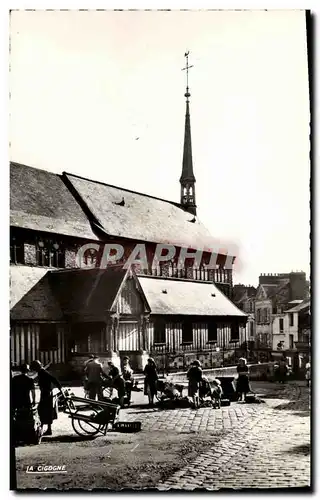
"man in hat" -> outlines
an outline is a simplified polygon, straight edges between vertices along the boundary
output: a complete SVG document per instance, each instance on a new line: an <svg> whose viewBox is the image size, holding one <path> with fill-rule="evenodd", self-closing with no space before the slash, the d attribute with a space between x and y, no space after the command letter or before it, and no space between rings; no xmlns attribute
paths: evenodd
<svg viewBox="0 0 320 500"><path fill-rule="evenodd" d="M89 395L89 399L95 400L97 396L99 400L103 400L103 394L102 383L104 374L102 365L99 360L98 356L94 355L92 359L88 361L85 368L85 372L87 379L87 386Z"/></svg>

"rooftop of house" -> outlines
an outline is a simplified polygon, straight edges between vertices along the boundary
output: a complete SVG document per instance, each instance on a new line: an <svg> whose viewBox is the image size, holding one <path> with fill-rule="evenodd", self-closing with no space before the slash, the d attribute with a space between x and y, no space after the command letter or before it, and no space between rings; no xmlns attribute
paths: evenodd
<svg viewBox="0 0 320 500"><path fill-rule="evenodd" d="M73 196L67 188L61 178L56 174L39 169L12 162L10 166L10 226L60 234L70 236L93 240L98 239L92 230L89 220Z"/></svg>
<svg viewBox="0 0 320 500"><path fill-rule="evenodd" d="M64 177L68 180L79 197L85 204L105 233L110 236L171 245L188 248L200 249L204 251L221 250L223 245L213 238L210 233L198 219L184 209L180 204L166 200L81 177L68 173L64 173Z"/></svg>
<svg viewBox="0 0 320 500"><path fill-rule="evenodd" d="M247 316L231 302L216 286L211 283L149 277L136 276L134 271L124 270L122 266L111 266L106 269L76 269L54 270L17 265L10 268L11 276L11 319L18 321L62 321L68 317L76 321L105 321L109 313L113 312L114 305L122 286L129 274L135 281L140 292L141 299L145 304L145 310L155 314L191 316L213 316L236 317L243 320Z"/></svg>
<svg viewBox="0 0 320 500"><path fill-rule="evenodd" d="M166 244L181 247L233 256L227 242L222 242L212 237L210 233L197 217L186 211L180 204L74 175L70 173L57 174L17 163L11 161L10 178L10 222L10 226L76 237L91 240L103 240L108 237L129 239L137 241Z"/></svg>
<svg viewBox="0 0 320 500"><path fill-rule="evenodd" d="M310 300L306 300L302 301L298 304L293 307L292 307L285 312L289 313L292 313L299 312L305 309L310 308ZM289 303L292 304L292 303L293 302Z"/></svg>
<svg viewBox="0 0 320 500"><path fill-rule="evenodd" d="M242 311L221 292L215 284L201 282L171 279L169 280L157 278L149 276L143 277L138 275L138 279L140 283L151 309L151 314L168 315L203 316L213 316L236 317L243 319L248 316Z"/></svg>

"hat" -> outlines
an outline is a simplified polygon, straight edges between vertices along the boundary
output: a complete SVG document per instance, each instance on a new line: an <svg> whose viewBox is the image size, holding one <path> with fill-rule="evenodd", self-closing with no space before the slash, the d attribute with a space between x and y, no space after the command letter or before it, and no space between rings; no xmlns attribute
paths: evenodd
<svg viewBox="0 0 320 500"><path fill-rule="evenodd" d="M195 360L192 364L196 366L201 367L201 362L199 360Z"/></svg>
<svg viewBox="0 0 320 500"><path fill-rule="evenodd" d="M36 360L32 361L30 366L31 370L36 371L37 371L41 369L43 365L42 364L39 360Z"/></svg>

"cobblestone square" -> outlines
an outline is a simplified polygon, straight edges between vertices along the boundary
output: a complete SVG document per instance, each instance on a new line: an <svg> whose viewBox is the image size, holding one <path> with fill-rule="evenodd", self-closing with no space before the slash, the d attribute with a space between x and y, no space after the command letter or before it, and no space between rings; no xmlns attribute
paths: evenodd
<svg viewBox="0 0 320 500"><path fill-rule="evenodd" d="M195 441L207 440L202 451L201 445L192 459L174 463L170 474L166 470L164 457L164 470L153 487L166 491L171 489L190 490L204 488L209 490L255 488L298 488L310 486L310 409L309 392L307 388L297 384L280 385L268 383L253 384L253 388L264 402L258 404L232 403L230 407L218 409L209 408L161 410L157 408L148 408L143 393L135 393L133 397L133 405L129 408L121 410L120 419L127 421L141 421L143 431L125 438L123 434L111 432L90 442L87 449L77 441L72 429L70 419L64 414L60 414L54 425L54 437L45 437L39 447L21 447L16 450L18 486L25 487L25 468L37 457L43 456L48 460L50 456L58 456L60 452L69 460L69 471L82 469L83 474L86 469L86 452L91 460L95 461L95 453L99 450L100 458L96 457L97 462L117 465L125 439L130 447L130 457L139 451L139 455L146 463L146 471L150 462L154 463L162 445L150 452L145 450L146 442L159 437L166 440L170 450L171 439L177 442L190 439ZM137 473L137 483L147 477L143 465ZM75 482L71 477L69 487L81 487L81 474ZM81 395L81 388L74 388L75 393ZM38 487L36 480L27 487ZM123 484L122 487L132 487L132 484ZM112 450L109 442L112 437ZM106 478L106 488L109 483Z"/></svg>

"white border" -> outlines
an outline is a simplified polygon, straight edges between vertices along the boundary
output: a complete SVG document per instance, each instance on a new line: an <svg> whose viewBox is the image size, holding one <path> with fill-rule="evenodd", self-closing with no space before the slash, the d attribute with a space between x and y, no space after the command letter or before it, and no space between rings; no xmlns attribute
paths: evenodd
<svg viewBox="0 0 320 500"><path fill-rule="evenodd" d="M1 380L3 381L1 395L3 402L4 411L1 416L1 431L3 435L1 442L2 457L1 478L2 492L4 497L10 496L14 493L8 494L9 462L8 458L9 440L8 426L9 422L9 414L6 401L9 402L8 383L9 367L5 350L9 348L8 336L9 326L8 305L9 301L7 274L9 260L8 251L8 217L9 213L8 184L8 172L7 168L9 160L8 153L8 41L9 37L8 20L8 11L15 9L75 9L86 9L90 10L99 9L170 9L174 10L185 9L195 10L204 9L230 10L259 9L277 10L288 9L310 9L316 16L320 9L318 1L313 0L308 2L303 1L267 0L269 1L251 0L244 1L184 0L169 1L145 0L128 1L120 0L32 0L3 0L0 5L0 36L1 42L0 59L2 70L2 77L0 81L1 110L2 124L0 138L0 150L2 162L1 189L0 201L1 205L2 239L0 261L3 267L1 286L1 329L2 341L1 350L4 354L4 361L1 365ZM314 213L320 214L320 202L316 196L317 176L318 155L316 145L316 138L314 138L313 166L314 174ZM318 269L313 261L313 292L314 296L313 311L315 317L314 338L319 332L315 303L317 293ZM315 261L318 248L316 236L320 234L320 215L314 223L314 252L313 257ZM316 45L320 37L319 23L316 21L313 44L316 57L318 53ZM313 480L317 491L318 489L318 471L319 461L315 455ZM314 95L313 121L314 125L319 123L318 116L318 106ZM319 357L319 340L314 350L313 358L316 366ZM319 82L319 64L315 63L313 69L315 81ZM319 370L312 374L318 383ZM318 438L317 443L313 443L313 448L318 449ZM319 432L314 428L315 435L319 438ZM314 427L318 423L314 417ZM31 499L37 496L31 494ZM279 498L283 495L275 494ZM59 493L60 496L68 493ZM265 496L258 493L259 497Z"/></svg>

